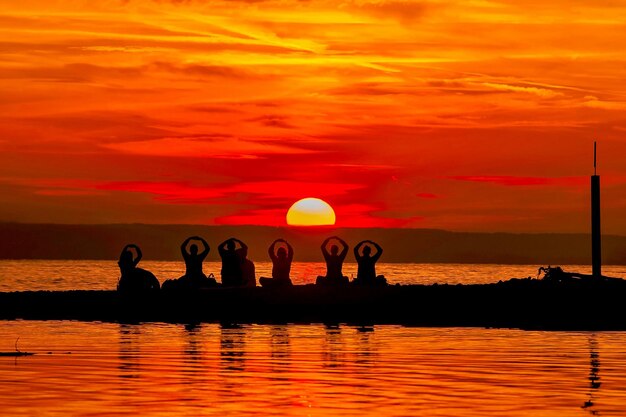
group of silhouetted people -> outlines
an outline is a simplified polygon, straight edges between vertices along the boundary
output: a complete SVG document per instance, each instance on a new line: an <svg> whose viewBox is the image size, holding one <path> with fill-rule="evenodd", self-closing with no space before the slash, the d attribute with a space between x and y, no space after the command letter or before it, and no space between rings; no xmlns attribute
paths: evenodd
<svg viewBox="0 0 626 417"><path fill-rule="evenodd" d="M322 244L321 249L326 263L327 271L326 276L318 276L315 284L322 285L345 285L350 283L349 278L343 275L342 268L349 249L348 243L336 236L327 238ZM369 240L365 240L357 244L354 249L354 255L358 265L357 276L353 282L356 285L386 285L386 279L381 275L376 276L375 265L383 251L379 244ZM336 244L330 244L331 240L335 240L342 246L341 251ZM376 249L376 253L372 256L372 247Z"/></svg>
<svg viewBox="0 0 626 417"><path fill-rule="evenodd" d="M203 270L203 263L210 251L208 243L200 236L193 236L186 239L181 245L181 252L186 268L185 273L181 278L166 280L163 284L163 290L186 290L215 287L220 286L212 275L206 276ZM217 247L222 261L221 276L221 287L256 287L255 264L248 258L248 246L239 239L229 238ZM137 245L130 244L123 248L118 262L121 274L117 290L124 293L143 293L160 290L160 284L154 274L137 266L143 254ZM351 284L349 278L343 275L342 268L349 248L346 242L337 236L326 238L321 247L326 264L327 271L325 276L318 276L316 284L322 286L339 286ZM259 282L263 287L275 288L293 285L290 276L294 253L293 247L284 239L277 239L269 246L268 253L273 265L272 270L272 277L260 277ZM377 243L368 240L358 243L354 249L354 255L358 265L357 277L351 283L355 285L370 286L387 285L386 279L381 275L376 275L375 265L382 255L383 250ZM336 243L331 244L332 240L341 244L341 250ZM201 251L198 243L202 245Z"/></svg>

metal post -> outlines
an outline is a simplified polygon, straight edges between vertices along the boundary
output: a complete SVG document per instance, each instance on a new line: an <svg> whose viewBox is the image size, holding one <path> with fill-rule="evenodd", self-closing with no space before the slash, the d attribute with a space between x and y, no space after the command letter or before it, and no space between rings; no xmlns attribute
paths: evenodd
<svg viewBox="0 0 626 417"><path fill-rule="evenodd" d="M599 278L602 276L601 271L601 227L600 204L600 176L596 175L596 144L594 141L594 174L591 178L591 224L592 246L592 276Z"/></svg>

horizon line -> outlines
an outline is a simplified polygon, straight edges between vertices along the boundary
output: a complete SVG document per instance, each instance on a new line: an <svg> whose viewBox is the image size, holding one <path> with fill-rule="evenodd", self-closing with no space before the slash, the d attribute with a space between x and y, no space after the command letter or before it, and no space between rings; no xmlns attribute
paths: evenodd
<svg viewBox="0 0 626 417"><path fill-rule="evenodd" d="M548 231L538 232L493 231L474 231L428 228L406 227L381 227L371 226L363 227L330 225L326 226L314 226L270 225L240 224L236 225L222 224L180 223L140 223L136 222L128 223L66 223L6 221L0 220L0 225L47 226L87 227L92 226L102 227L109 226L138 226L161 227L195 227L218 228L232 228L243 227L250 228L283 229L290 229L296 231L317 231L343 229L354 230L402 230L428 232L439 232L455 234L496 234L519 235L582 235L586 236L591 234L591 232L552 232ZM603 236L607 236L626 237L626 234L603 233Z"/></svg>

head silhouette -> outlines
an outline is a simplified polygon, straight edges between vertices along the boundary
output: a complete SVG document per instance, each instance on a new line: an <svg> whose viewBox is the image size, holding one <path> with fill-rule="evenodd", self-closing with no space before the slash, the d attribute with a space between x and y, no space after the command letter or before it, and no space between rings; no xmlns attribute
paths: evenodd
<svg viewBox="0 0 626 417"><path fill-rule="evenodd" d="M284 247L280 247L277 251L277 256L282 259L287 257L287 252L285 248Z"/></svg>
<svg viewBox="0 0 626 417"><path fill-rule="evenodd" d="M118 262L118 264L121 270L125 271L129 271L133 269L134 269L133 257L133 253L129 250L126 250L121 253L120 258Z"/></svg>
<svg viewBox="0 0 626 417"><path fill-rule="evenodd" d="M189 250L192 255L197 255L198 253L198 246L196 244L192 244L191 246L190 244Z"/></svg>
<svg viewBox="0 0 626 417"><path fill-rule="evenodd" d="M121 254L120 259L120 263L125 263L125 264L134 262L133 261L133 254L130 250L126 250Z"/></svg>
<svg viewBox="0 0 626 417"><path fill-rule="evenodd" d="M231 251L235 249L235 242L233 240L229 240L226 245L227 249Z"/></svg>
<svg viewBox="0 0 626 417"><path fill-rule="evenodd" d="M336 245L332 245L330 248L330 253L333 255L337 255L339 250L338 246Z"/></svg>
<svg viewBox="0 0 626 417"><path fill-rule="evenodd" d="M372 250L370 246L365 246L363 249L363 255L369 257L371 254Z"/></svg>
<svg viewBox="0 0 626 417"><path fill-rule="evenodd" d="M248 252L247 248L242 248L244 247L237 249L236 252L238 255L242 260L247 258Z"/></svg>

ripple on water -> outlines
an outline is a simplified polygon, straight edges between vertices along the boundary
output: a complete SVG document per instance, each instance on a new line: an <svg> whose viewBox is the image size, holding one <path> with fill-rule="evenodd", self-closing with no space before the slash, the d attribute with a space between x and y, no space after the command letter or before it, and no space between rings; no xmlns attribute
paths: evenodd
<svg viewBox="0 0 626 417"><path fill-rule="evenodd" d="M39 353L33 357L0 358L0 400L4 415L22 416L41 415L51 416L198 415L346 416L415 415L466 417L481 416L579 416L595 413L607 416L619 416L626 407L626 335L618 332L531 332L490 329L435 329L382 326L366 329L346 326L290 325L224 327L212 324L193 326L157 324L127 325L101 323L6 321L0 327L0 350L12 350L15 338L20 336L20 349Z"/></svg>
<svg viewBox="0 0 626 417"><path fill-rule="evenodd" d="M98 289L103 290L115 288L119 277L119 270L115 261L94 261L0 260L0 291ZM380 263L377 271L385 274L391 283L409 284L458 283L489 283L514 277L523 278L537 275L537 265L499 265L445 264L390 264ZM295 284L314 283L316 276L325 274L325 265L319 262L295 262L292 269L292 278ZM184 272L183 262L157 261L142 261L141 266L155 273L162 283L165 279L180 277ZM625 266L603 266L603 271L606 275L619 277L626 276ZM257 276L271 276L271 262L256 262ZM216 262L206 262L204 269L206 273L213 273L219 278L220 264ZM345 263L344 273L350 277L356 274L356 263ZM590 274L590 266L563 266L567 270L571 270Z"/></svg>

